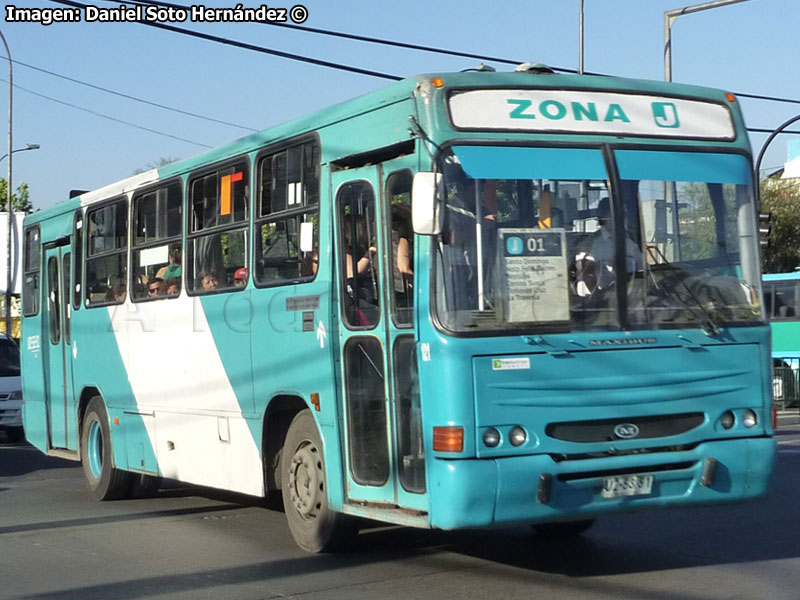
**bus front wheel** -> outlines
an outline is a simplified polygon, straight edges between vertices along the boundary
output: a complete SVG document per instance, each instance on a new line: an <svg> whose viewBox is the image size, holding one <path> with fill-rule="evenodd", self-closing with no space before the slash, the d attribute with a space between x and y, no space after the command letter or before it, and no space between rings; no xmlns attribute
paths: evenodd
<svg viewBox="0 0 800 600"><path fill-rule="evenodd" d="M111 449L111 441L108 416L101 396L95 396L88 404L84 418L81 434L81 460L84 474L91 492L98 500L111 500L126 497L130 482L128 473L115 468L113 464Z"/></svg>
<svg viewBox="0 0 800 600"><path fill-rule="evenodd" d="M342 514L331 511L328 507L327 486L321 440L313 417L309 410L303 410L295 416L289 427L281 455L281 474L283 505L291 533L297 544L308 552L324 552L343 548L356 534L355 521Z"/></svg>

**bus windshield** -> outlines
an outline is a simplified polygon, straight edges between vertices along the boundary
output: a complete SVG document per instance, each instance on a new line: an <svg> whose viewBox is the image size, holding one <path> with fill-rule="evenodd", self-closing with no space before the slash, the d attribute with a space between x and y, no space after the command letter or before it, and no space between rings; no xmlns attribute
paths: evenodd
<svg viewBox="0 0 800 600"><path fill-rule="evenodd" d="M720 326L762 322L758 259L748 162L743 156L708 153L629 150L615 150L612 173L600 148L557 148L454 146L440 154L439 165L446 189L444 229L437 245L435 303L437 318L444 329L456 332L539 330L594 330L598 329L700 327L713 331Z"/></svg>

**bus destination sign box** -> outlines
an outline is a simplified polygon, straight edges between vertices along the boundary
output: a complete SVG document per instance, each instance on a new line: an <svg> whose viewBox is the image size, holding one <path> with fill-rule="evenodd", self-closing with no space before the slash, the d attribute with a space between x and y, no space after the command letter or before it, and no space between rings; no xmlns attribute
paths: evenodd
<svg viewBox="0 0 800 600"><path fill-rule="evenodd" d="M718 140L734 140L735 132L730 109L723 104L681 98L575 90L483 89L482 90L456 91L450 96L448 103L451 123L456 129L510 131L581 133Z"/></svg>
<svg viewBox="0 0 800 600"><path fill-rule="evenodd" d="M524 229L511 228L499 230L499 242L503 249L501 271L504 287L504 314L506 322L561 322L569 320L569 291L568 286L565 233L563 229Z"/></svg>

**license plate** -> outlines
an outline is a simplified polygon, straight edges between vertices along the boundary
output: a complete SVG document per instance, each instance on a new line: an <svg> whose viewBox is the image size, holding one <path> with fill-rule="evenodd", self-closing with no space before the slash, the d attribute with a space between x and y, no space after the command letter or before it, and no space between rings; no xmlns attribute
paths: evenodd
<svg viewBox="0 0 800 600"><path fill-rule="evenodd" d="M616 476L603 478L602 498L615 498L632 496L649 495L652 491L652 487L654 476L651 474L641 474L637 475Z"/></svg>

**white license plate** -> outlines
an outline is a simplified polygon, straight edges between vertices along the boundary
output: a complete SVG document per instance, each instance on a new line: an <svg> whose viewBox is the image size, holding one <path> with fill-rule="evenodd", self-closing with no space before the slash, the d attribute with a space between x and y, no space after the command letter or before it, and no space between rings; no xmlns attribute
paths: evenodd
<svg viewBox="0 0 800 600"><path fill-rule="evenodd" d="M641 474L637 475L616 476L603 478L602 498L614 498L632 496L648 495L652 492L652 488L654 476L651 474Z"/></svg>

